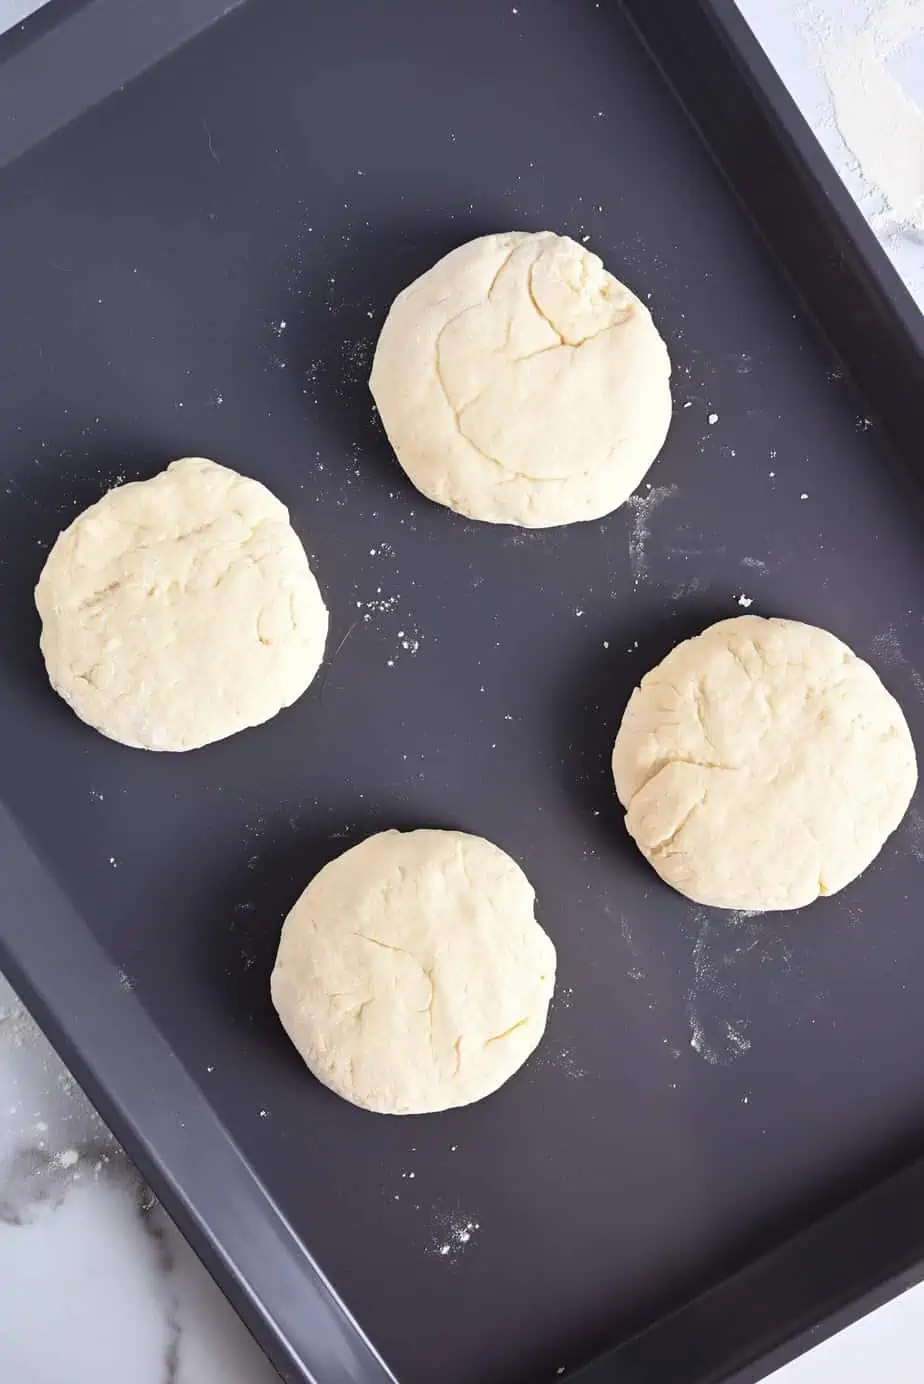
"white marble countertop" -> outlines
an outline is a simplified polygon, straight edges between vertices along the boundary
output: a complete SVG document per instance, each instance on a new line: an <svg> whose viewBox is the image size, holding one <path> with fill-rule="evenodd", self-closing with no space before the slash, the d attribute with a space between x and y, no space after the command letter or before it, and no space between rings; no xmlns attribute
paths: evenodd
<svg viewBox="0 0 924 1384"><path fill-rule="evenodd" d="M0 977L0 1377L4 1384L271 1384L279 1378L159 1206L6 983Z"/></svg>
<svg viewBox="0 0 924 1384"><path fill-rule="evenodd" d="M271 1384L277 1377L13 995L0 977L0 1379L11 1384ZM898 19L924 9L920 0L741 0L740 7L915 295L924 304L924 234L899 216L859 165L838 126L824 62L842 41L849 43L873 13L888 6ZM920 1384L924 1368L924 1284L898 1298L774 1375L772 1384ZM889 68L908 100L924 96L924 24L914 21L889 57ZM0 32L37 6L33 0L0 0ZM924 143L917 172L924 188Z"/></svg>

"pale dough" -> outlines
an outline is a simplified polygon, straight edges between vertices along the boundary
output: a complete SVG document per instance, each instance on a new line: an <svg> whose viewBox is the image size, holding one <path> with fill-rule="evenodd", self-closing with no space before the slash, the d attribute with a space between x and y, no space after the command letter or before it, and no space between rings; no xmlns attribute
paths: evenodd
<svg viewBox="0 0 924 1384"><path fill-rule="evenodd" d="M676 647L642 682L629 701L613 750L613 774L629 832L662 879L697 903L741 910L792 909L842 889L870 864L906 812L917 781L915 751L903 712L872 669L829 632L800 623L750 615L723 621Z"/></svg>
<svg viewBox="0 0 924 1384"><path fill-rule="evenodd" d="M376 348L369 387L398 460L418 489L431 499L473 519L532 527L559 525L606 515L624 502L640 482L664 443L671 416L668 352L643 302L603 268L601 259L570 239L550 232L514 232L484 237L457 248L401 293L390 309Z"/></svg>
<svg viewBox="0 0 924 1384"><path fill-rule="evenodd" d="M310 684L322 660L327 630L327 612L300 540L290 526L287 509L261 484L203 458L184 458L150 480L121 485L85 511L57 538L34 593L42 622L41 646L51 684L83 720L107 736L130 746L167 751L191 750L265 721L296 700Z"/></svg>
<svg viewBox="0 0 924 1384"><path fill-rule="evenodd" d="M453 831L419 830L406 833L388 831L372 836L325 866L306 888L285 921L271 984L273 1002L286 1030L308 1067L321 1082L352 1103L380 1113L409 1114L437 1111L474 1102L496 1090L528 1059L543 1033L555 979L556 956L553 944L534 917L534 891L520 867L500 849L482 838Z"/></svg>

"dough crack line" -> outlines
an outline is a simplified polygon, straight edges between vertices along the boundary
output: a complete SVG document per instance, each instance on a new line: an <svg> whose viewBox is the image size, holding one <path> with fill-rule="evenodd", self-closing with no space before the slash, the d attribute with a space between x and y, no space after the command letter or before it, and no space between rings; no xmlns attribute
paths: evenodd
<svg viewBox="0 0 924 1384"><path fill-rule="evenodd" d="M631 807L638 795L664 771L672 765L680 764L703 769L732 773L740 772L739 766L730 765L678 755L660 758L656 764L651 766L651 771L638 786L626 806Z"/></svg>
<svg viewBox="0 0 924 1384"><path fill-rule="evenodd" d="M664 838L659 842L646 848L650 857L657 858L666 853L696 812L705 805L708 797L708 791L704 791L700 798L688 809L677 826Z"/></svg>
<svg viewBox="0 0 924 1384"><path fill-rule="evenodd" d="M508 481L525 481L531 484L565 483L587 473L575 473L562 476L538 476L519 471L511 471L504 462L484 451L465 431L462 422L462 415L482 398L485 391L481 389L457 408L451 397L442 366L442 337L452 326L468 313L484 305L476 302L464 308L443 325L436 338L434 364L437 381L459 436L483 458L500 469ZM532 280L535 262L529 268L525 280L529 300L537 315L557 337L556 342L519 357L512 357L512 363L516 365L552 351L564 349L569 352L569 361L573 363L581 347L624 324L633 315L631 306L627 307L619 320L588 335L577 342L568 342L538 303L534 293ZM488 291L485 302L490 300L497 282L519 247L514 247L495 274ZM512 318L508 315L506 319L506 338L505 345L509 343Z"/></svg>
<svg viewBox="0 0 924 1384"><path fill-rule="evenodd" d="M486 1040L483 1045L485 1047L502 1040L506 1038L515 1031L529 1023L529 1017L525 1016L500 1033L494 1035Z"/></svg>
<svg viewBox="0 0 924 1384"><path fill-rule="evenodd" d="M434 978L434 968L425 966L414 954L406 949L385 942L380 939L354 931L353 935L373 945L406 956L418 966L430 986L430 996L427 1006L422 1012L427 1013L432 1031L432 1011L436 988Z"/></svg>
<svg viewBox="0 0 924 1384"><path fill-rule="evenodd" d="M440 341L438 337L434 364L436 377L441 391L454 423L455 429L463 441L487 461L499 469L507 482L524 481L534 484L542 484L561 483L573 478L570 476L539 477L522 472L508 470L504 463L481 449L464 431L457 411L451 400L442 371L440 360ZM480 396L476 397L465 406L467 407Z"/></svg>

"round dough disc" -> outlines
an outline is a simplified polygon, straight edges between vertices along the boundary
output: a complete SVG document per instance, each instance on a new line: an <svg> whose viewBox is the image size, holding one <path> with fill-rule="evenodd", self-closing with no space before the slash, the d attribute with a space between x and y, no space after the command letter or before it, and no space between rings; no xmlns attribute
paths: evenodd
<svg viewBox="0 0 924 1384"><path fill-rule="evenodd" d="M665 441L671 414L668 352L644 304L604 268L600 259L572 240L549 232L513 232L481 238L457 248L401 293L392 306L377 345L369 384L388 437L408 477L427 497L473 519L531 527L545 527L598 518L620 506L639 484Z"/></svg>
<svg viewBox="0 0 924 1384"><path fill-rule="evenodd" d="M325 866L307 887L285 921L271 984L273 1002L289 1036L315 1077L339 1095L366 1109L389 1114L420 1114L468 1104L494 1092L521 1067L541 1039L554 986L556 959L554 946L534 917L534 891L520 867L498 847L478 837L449 830L377 833Z"/></svg>
<svg viewBox="0 0 924 1384"><path fill-rule="evenodd" d="M265 721L296 700L310 684L323 658L328 615L301 543L289 523L288 510L261 484L203 458L184 458L150 480L118 486L80 515L56 540L34 593L42 624L41 645L51 683L79 717L105 735L130 746L163 751L191 750Z"/></svg>
<svg viewBox="0 0 924 1384"><path fill-rule="evenodd" d="M629 832L661 878L699 904L745 910L792 909L842 889L869 865L904 816L918 779L914 748L904 714L871 667L830 633L801 623L749 615L720 622L675 648L641 683L628 703L613 750L613 774Z"/></svg>

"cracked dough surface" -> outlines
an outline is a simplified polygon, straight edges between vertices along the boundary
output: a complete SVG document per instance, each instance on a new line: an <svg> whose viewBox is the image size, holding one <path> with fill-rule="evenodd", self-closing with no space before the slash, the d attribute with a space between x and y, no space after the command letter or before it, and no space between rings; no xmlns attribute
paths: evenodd
<svg viewBox="0 0 924 1384"><path fill-rule="evenodd" d="M391 307L376 348L369 384L386 432L404 470L423 495L473 519L531 527L553 526L602 517L621 505L638 486L665 441L671 414L668 352L644 304L604 268L600 259L572 240L549 232L513 232L483 237L457 248L401 293Z"/></svg>
<svg viewBox="0 0 924 1384"><path fill-rule="evenodd" d="M556 954L552 942L534 918L534 891L520 867L498 847L479 837L453 831L419 830L375 834L325 866L306 888L285 921L271 984L273 1002L288 1034L315 1077L339 1095L363 1108L390 1114L426 1113L468 1104L491 1094L521 1067L541 1039L555 980Z"/></svg>
<svg viewBox="0 0 924 1384"><path fill-rule="evenodd" d="M905 717L872 668L829 632L800 623L748 615L723 621L678 646L644 678L628 703L614 747L612 768L628 831L663 880L697 903L733 909L756 910L798 908L843 888L868 867L905 814L917 782L915 752Z"/></svg>
<svg viewBox="0 0 924 1384"><path fill-rule="evenodd" d="M296 700L310 684L322 660L327 630L327 612L300 540L289 524L288 510L261 484L203 458L184 458L150 480L121 485L85 511L57 538L34 593L42 624L41 646L51 684L81 718L108 737L133 747L174 751L194 749L265 721Z"/></svg>

